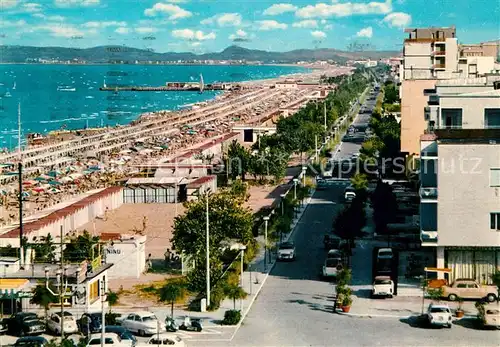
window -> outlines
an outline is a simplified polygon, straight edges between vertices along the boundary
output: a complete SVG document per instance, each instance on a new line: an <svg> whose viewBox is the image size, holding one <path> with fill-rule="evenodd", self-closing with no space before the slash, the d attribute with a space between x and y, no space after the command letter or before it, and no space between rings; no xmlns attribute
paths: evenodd
<svg viewBox="0 0 500 347"><path fill-rule="evenodd" d="M500 128L500 109L496 108L492 108L488 109L484 109L484 118L485 128L489 129L494 128L492 129L496 129Z"/></svg>
<svg viewBox="0 0 500 347"><path fill-rule="evenodd" d="M491 230L495 230L500 231L500 213L490 213L490 226Z"/></svg>
<svg viewBox="0 0 500 347"><path fill-rule="evenodd" d="M457 285L457 288L467 288L467 285L465 283L461 283Z"/></svg>
<svg viewBox="0 0 500 347"><path fill-rule="evenodd" d="M490 187L500 187L500 168L491 168L490 171Z"/></svg>

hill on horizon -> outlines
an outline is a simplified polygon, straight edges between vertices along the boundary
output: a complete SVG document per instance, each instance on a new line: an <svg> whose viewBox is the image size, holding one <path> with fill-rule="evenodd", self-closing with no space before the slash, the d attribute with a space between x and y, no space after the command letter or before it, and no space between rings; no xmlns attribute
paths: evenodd
<svg viewBox="0 0 500 347"><path fill-rule="evenodd" d="M170 52L160 53L149 50L117 45L100 46L89 48L43 47L12 45L0 46L0 63L24 63L28 59L57 59L63 61L78 59L91 63L106 63L112 61L124 61L128 62L141 61L176 61L181 60L185 61L200 60L235 60L258 61L265 63L293 63L301 61L322 60L332 60L339 63L343 63L348 60L365 59L377 59L386 58L401 54L397 51L373 51L351 52L328 48L314 49L300 49L284 52L275 52L250 49L234 45L228 47L220 52L197 54L190 52Z"/></svg>

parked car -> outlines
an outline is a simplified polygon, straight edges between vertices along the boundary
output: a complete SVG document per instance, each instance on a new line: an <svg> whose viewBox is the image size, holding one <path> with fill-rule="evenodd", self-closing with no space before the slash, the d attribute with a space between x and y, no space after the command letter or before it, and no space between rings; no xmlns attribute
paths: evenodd
<svg viewBox="0 0 500 347"><path fill-rule="evenodd" d="M168 345L172 346L183 347L185 346L185 342L178 336L174 334L170 333L164 333L157 336L155 335L152 337L147 341L147 345Z"/></svg>
<svg viewBox="0 0 500 347"><path fill-rule="evenodd" d="M438 326L452 328L452 314L451 310L448 305L444 304L435 304L431 303L428 307L426 316L428 323L432 326Z"/></svg>
<svg viewBox="0 0 500 347"><path fill-rule="evenodd" d="M330 259L336 259L341 260L342 258L342 252L338 249L330 249L327 254L327 258Z"/></svg>
<svg viewBox="0 0 500 347"><path fill-rule="evenodd" d="M393 252L391 248L380 248L378 251L377 255L377 259L392 259L394 255L393 256Z"/></svg>
<svg viewBox="0 0 500 347"><path fill-rule="evenodd" d="M8 329L8 319L1 319L0 322L0 334L6 333Z"/></svg>
<svg viewBox="0 0 500 347"><path fill-rule="evenodd" d="M63 312L64 316L63 326L64 334L70 334L78 332L78 326L75 318L70 312ZM47 321L47 330L57 335L61 335L61 312L56 312L49 317Z"/></svg>
<svg viewBox="0 0 500 347"><path fill-rule="evenodd" d="M105 328L105 332L108 333L113 333L117 334L124 343L130 342L130 346L134 347L137 343L137 339L129 330L122 326L114 325L106 325Z"/></svg>
<svg viewBox="0 0 500 347"><path fill-rule="evenodd" d="M344 200L347 202L352 202L356 196L355 189L354 187L350 185L351 186L346 187L344 191Z"/></svg>
<svg viewBox="0 0 500 347"><path fill-rule="evenodd" d="M141 336L156 334L165 332L166 330L165 324L157 319L157 318L153 313L145 311L140 311L135 313L131 313L122 320L121 325L130 331L137 334Z"/></svg>
<svg viewBox="0 0 500 347"><path fill-rule="evenodd" d="M481 285L476 281L472 279L457 279L449 286L446 285L442 287L443 291L443 297L448 298L448 300L453 301L457 300L459 298L480 300L485 299L489 302L493 302L496 301L498 291L496 286L492 285Z"/></svg>
<svg viewBox="0 0 500 347"><path fill-rule="evenodd" d="M41 334L45 332L45 324L35 313L27 312L19 312L10 317L8 321L8 330L9 334L14 335L20 336L29 335L37 335Z"/></svg>
<svg viewBox="0 0 500 347"><path fill-rule="evenodd" d="M78 327L81 333L85 335L88 335L93 333L97 333L101 331L101 321L102 315L101 311L96 313L84 313L81 317L77 322Z"/></svg>
<svg viewBox="0 0 500 347"><path fill-rule="evenodd" d="M325 261L322 271L322 276L325 278L334 278L337 276L337 272L342 270L343 266L341 260L336 258L327 258Z"/></svg>
<svg viewBox="0 0 500 347"><path fill-rule="evenodd" d="M484 310L479 310L478 318L479 318L484 328L495 328L500 329L500 303L491 303L484 306Z"/></svg>
<svg viewBox="0 0 500 347"><path fill-rule="evenodd" d="M117 334L113 333L105 333L104 336L104 343L105 345L109 345L121 347L127 347L131 346L127 343L124 343ZM92 334L89 339L87 346L100 346L101 344L101 334Z"/></svg>
<svg viewBox="0 0 500 347"><path fill-rule="evenodd" d="M293 242L284 242L279 245L278 252L278 260L288 260L292 261L295 260L295 246Z"/></svg>
<svg viewBox="0 0 500 347"><path fill-rule="evenodd" d="M28 336L24 337L18 338L14 345L16 347L42 347L47 346L49 342L44 337L40 336Z"/></svg>
<svg viewBox="0 0 500 347"><path fill-rule="evenodd" d="M376 276L373 283L372 288L372 294L371 292L372 297L388 297L392 298L393 297L394 289L394 283L389 276Z"/></svg>

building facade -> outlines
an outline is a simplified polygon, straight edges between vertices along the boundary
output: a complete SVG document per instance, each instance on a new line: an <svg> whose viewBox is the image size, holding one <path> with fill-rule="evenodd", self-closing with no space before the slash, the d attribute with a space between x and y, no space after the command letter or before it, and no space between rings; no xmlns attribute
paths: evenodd
<svg viewBox="0 0 500 347"><path fill-rule="evenodd" d="M401 85L400 91L401 103L401 151L418 157L420 150L419 139L426 129L426 124L424 120L424 115L428 99L428 91L433 89L438 81L468 78L475 78L487 75L496 69L495 63L497 52L488 45L484 46L481 55L461 55L472 51L458 45L455 28L427 28L407 29L408 38L404 40L403 63L400 71Z"/></svg>
<svg viewBox="0 0 500 347"><path fill-rule="evenodd" d="M491 283L491 274L500 269L500 89L496 89L496 84L485 78L448 81L438 81L433 95L429 95L429 105L426 110L426 117L428 124L427 134L421 135L420 172L421 187L420 222L422 246L436 248L436 267L453 269L448 279L452 281L457 278L473 278L483 283ZM440 272L439 277L443 278L444 274Z"/></svg>

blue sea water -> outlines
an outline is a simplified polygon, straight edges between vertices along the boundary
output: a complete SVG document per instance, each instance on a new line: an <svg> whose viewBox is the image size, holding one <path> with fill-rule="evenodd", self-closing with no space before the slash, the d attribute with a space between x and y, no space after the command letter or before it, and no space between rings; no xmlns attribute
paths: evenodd
<svg viewBox="0 0 500 347"><path fill-rule="evenodd" d="M308 71L300 67L280 66L246 66L180 65L169 66L161 65L0 65L0 147L13 149L17 146L18 120L18 103L21 103L21 119L23 138L29 133L35 132L44 133L64 127L68 129L76 129L109 125L127 124L143 113L160 110L177 110L185 105L212 99L218 92L209 91L202 94L195 92L109 92L98 91L104 82L109 85L162 86L167 82L177 81L184 82L198 82L201 73L205 83L220 82L232 82L270 78Z"/></svg>

